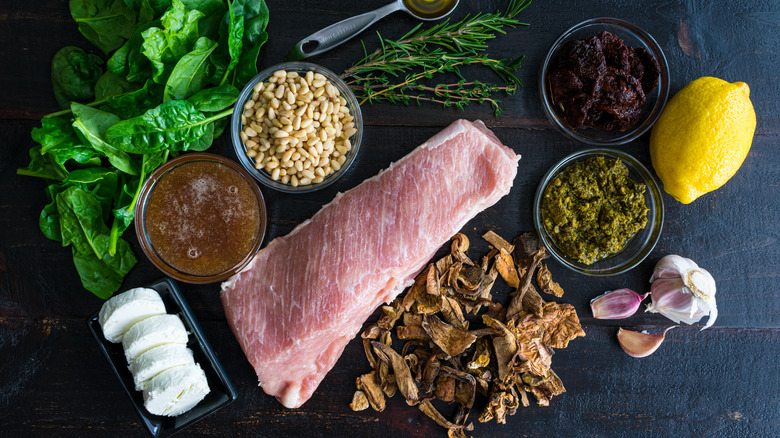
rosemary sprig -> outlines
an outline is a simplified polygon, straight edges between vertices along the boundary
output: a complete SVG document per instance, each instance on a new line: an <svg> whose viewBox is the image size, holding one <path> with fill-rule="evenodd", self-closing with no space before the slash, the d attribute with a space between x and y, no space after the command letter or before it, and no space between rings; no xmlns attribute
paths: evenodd
<svg viewBox="0 0 780 438"><path fill-rule="evenodd" d="M383 101L395 103L403 103L428 101L462 109L471 102L488 102L493 108L496 115L501 114L500 101L492 97L497 92L514 93L522 83L516 74L523 57L515 59L494 59L483 53L487 48L487 41L496 37L496 33L505 33L504 28L527 24L513 18L530 4L530 0L512 0L504 13L482 13L466 17L454 24L446 20L428 29L421 29L422 23L397 40L384 39L379 33L380 47L369 54L364 45L364 57L340 76L361 96L361 104ZM461 66L478 65L490 68L506 85L502 86L466 79L461 73ZM453 73L461 79L457 83L426 85L420 82L445 73Z"/></svg>

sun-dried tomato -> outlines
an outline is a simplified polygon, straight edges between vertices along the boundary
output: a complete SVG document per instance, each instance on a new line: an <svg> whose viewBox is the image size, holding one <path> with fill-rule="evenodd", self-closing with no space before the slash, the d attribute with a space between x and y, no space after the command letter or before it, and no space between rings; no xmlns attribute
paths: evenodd
<svg viewBox="0 0 780 438"><path fill-rule="evenodd" d="M658 62L647 49L628 47L623 40L611 33L603 31L595 36L569 42L560 51L555 63L555 67L549 74L548 79L554 104L562 106L566 120L572 128L588 125L607 130L625 130L639 120L642 106L646 100L646 95L653 91L657 85L660 69Z"/></svg>

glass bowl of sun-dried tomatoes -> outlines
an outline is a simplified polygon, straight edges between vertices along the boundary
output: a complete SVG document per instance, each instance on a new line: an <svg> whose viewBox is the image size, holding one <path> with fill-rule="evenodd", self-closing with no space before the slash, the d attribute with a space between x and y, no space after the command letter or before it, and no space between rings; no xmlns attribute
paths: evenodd
<svg viewBox="0 0 780 438"><path fill-rule="evenodd" d="M629 143L648 131L661 114L669 94L669 69L662 49L651 35L631 23L615 18L594 18L582 22L563 32L552 45L544 60L539 75L539 88L543 109L550 122L566 136L590 145L599 146L611 146Z"/></svg>

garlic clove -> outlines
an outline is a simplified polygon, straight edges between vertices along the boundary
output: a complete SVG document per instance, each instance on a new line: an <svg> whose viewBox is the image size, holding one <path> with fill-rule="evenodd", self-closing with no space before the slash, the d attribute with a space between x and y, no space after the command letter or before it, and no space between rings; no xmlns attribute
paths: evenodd
<svg viewBox="0 0 780 438"><path fill-rule="evenodd" d="M619 319L626 318L634 314L638 309L641 303L650 293L642 295L626 288L607 292L593 299L590 303L594 318L599 319Z"/></svg>
<svg viewBox="0 0 780 438"><path fill-rule="evenodd" d="M627 330L620 328L617 335L619 343L624 351L629 355L633 357L640 358L648 356L656 351L664 340L666 334L669 330L679 326L671 326L664 330L662 334L658 335L638 332Z"/></svg>
<svg viewBox="0 0 780 438"><path fill-rule="evenodd" d="M696 313L697 307L695 298L687 289L681 278L664 278L654 281L651 286L652 304L648 307L648 311L662 313L666 310L674 311L678 313L686 313L691 316Z"/></svg>

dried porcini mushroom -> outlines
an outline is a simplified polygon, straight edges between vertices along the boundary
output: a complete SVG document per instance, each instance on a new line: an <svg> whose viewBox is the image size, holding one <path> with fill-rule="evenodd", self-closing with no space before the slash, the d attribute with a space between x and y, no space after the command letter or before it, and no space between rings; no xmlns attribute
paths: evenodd
<svg viewBox="0 0 780 438"><path fill-rule="evenodd" d="M556 282L552 280L552 276L545 263L541 263L537 275L537 282L542 290L546 293L553 295L557 297L562 297L564 292L560 285Z"/></svg>
<svg viewBox="0 0 780 438"><path fill-rule="evenodd" d="M541 261L548 256L535 234L527 233L517 237L511 244L492 231L483 236L493 248L477 265L466 254L470 245L468 238L460 233L453 237L448 255L426 266L406 293L382 309L382 315L376 323L368 326L362 334L367 358L373 370L357 379L357 390L350 405L354 411L370 406L379 412L385 408L385 395L390 397L396 392L403 394L408 405L415 406L448 431L448 437L466 438L473 427L468 418L478 392L489 399L477 419L481 422L493 420L501 424L520 407L530 405L528 394L533 395L540 407L549 405L551 398L566 391L563 384L551 368L553 349L565 348L572 339L585 335L572 305L544 301L533 283L534 278L543 292L560 297L564 292ZM512 289L507 304L493 301L492 290L499 275ZM431 404L433 400L455 404L455 413L449 420ZM404 343L399 351L392 347L393 335Z"/></svg>
<svg viewBox="0 0 780 438"><path fill-rule="evenodd" d="M363 391L358 390L354 393L352 402L350 404L350 408L354 411L361 411L367 409L369 405L368 399Z"/></svg>
<svg viewBox="0 0 780 438"><path fill-rule="evenodd" d="M457 356L464 352L476 340L476 336L465 330L453 326L442 321L434 315L423 319L422 327L430 337L434 344L436 344L448 357L453 356Z"/></svg>

